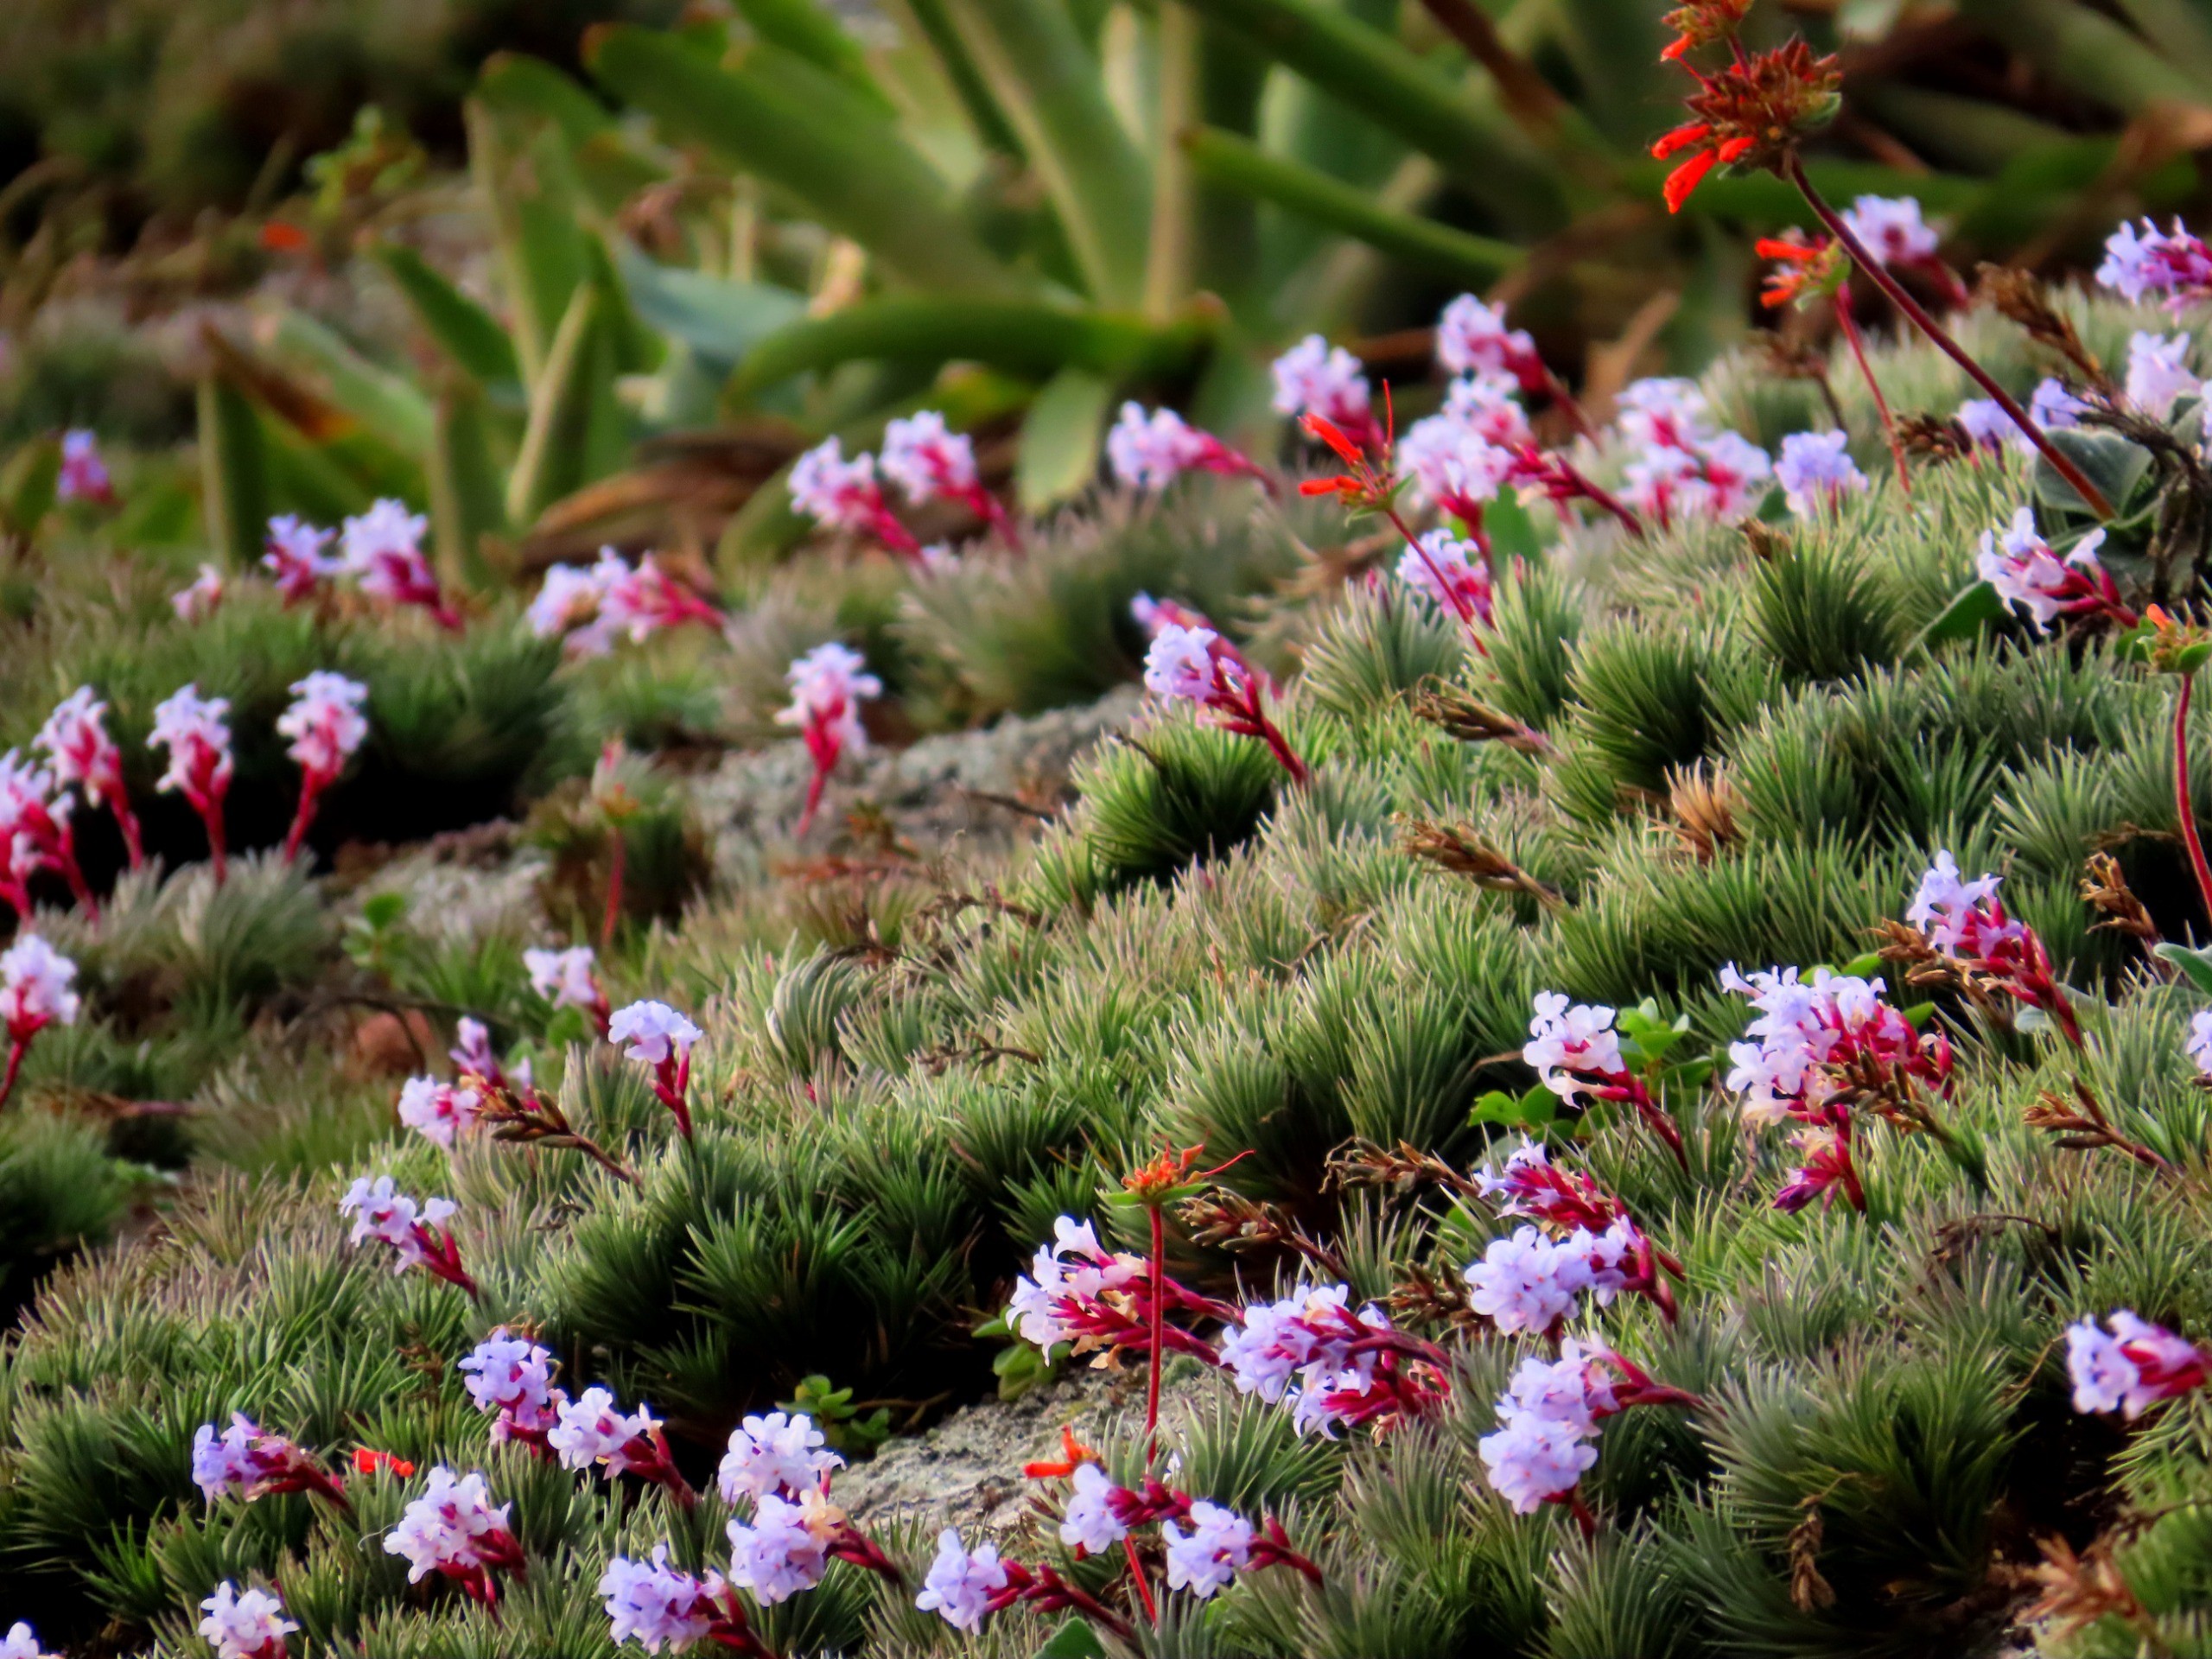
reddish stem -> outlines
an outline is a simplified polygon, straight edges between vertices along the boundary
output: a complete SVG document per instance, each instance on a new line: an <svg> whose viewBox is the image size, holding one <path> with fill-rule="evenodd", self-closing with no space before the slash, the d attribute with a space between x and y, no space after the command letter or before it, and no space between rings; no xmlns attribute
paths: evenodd
<svg viewBox="0 0 2212 1659"><path fill-rule="evenodd" d="M1860 332L1852 312L1850 289L1847 280L1840 285L1834 298L1834 308L1841 331L1872 397L1893 461L1901 491L1909 497L1911 492L1904 453L1890 407L1868 361Z"/></svg>
<svg viewBox="0 0 2212 1659"><path fill-rule="evenodd" d="M303 777L297 809L283 844L282 860L287 866L296 862L305 836L317 810L321 785L313 775Z"/></svg>
<svg viewBox="0 0 2212 1659"><path fill-rule="evenodd" d="M609 880L601 935L601 949L605 951L611 946L621 912L626 855L626 838L621 823L612 825Z"/></svg>
<svg viewBox="0 0 2212 1659"><path fill-rule="evenodd" d="M16 1082L29 1045L27 1037L11 1039L3 1076L0 1074L0 1108L4 1108Z"/></svg>
<svg viewBox="0 0 2212 1659"><path fill-rule="evenodd" d="M1147 1360L1147 1462L1148 1469L1156 1455L1156 1437L1163 1359L1165 1230L1163 1211L1156 1203L1148 1207L1151 1241L1149 1325L1151 1339Z"/></svg>
<svg viewBox="0 0 2212 1659"><path fill-rule="evenodd" d="M124 842L130 868L135 871L144 868L145 857L139 824L127 798L119 789L112 793L109 804Z"/></svg>
<svg viewBox="0 0 2212 1659"><path fill-rule="evenodd" d="M1840 242L1855 264L1926 338L1959 365L2005 414L2099 517L2108 520L2114 512L2111 503L2075 463L2062 453L2017 401L1981 367L1869 251L1847 223L1816 191L1794 151L1783 162L1784 175L1797 188L1824 227Z"/></svg>
<svg viewBox="0 0 2212 1659"><path fill-rule="evenodd" d="M2176 704L2173 730L2175 795L2177 815L2198 892L2208 917L2212 917L2212 864L2209 866L2195 817L2190 777L2188 740L2188 719L2191 699L2194 672L2183 673Z"/></svg>

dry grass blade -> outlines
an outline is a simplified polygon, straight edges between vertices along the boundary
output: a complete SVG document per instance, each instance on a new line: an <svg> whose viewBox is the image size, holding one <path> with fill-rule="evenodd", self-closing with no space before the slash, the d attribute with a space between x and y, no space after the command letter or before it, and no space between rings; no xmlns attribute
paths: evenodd
<svg viewBox="0 0 2212 1659"><path fill-rule="evenodd" d="M1488 891L1522 893L1549 909L1563 909L1566 900L1558 889L1527 873L1472 830L1416 818L1402 821L1405 832L1401 849L1408 855L1467 879Z"/></svg>

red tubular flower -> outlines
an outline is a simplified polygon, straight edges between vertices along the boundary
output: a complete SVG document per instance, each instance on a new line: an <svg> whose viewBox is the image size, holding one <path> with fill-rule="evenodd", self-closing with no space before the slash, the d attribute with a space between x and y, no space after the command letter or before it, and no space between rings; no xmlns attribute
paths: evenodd
<svg viewBox="0 0 2212 1659"><path fill-rule="evenodd" d="M1762 293L1762 306L1779 309L1809 296L1826 296L1833 294L1843 276L1845 265L1834 243L1825 237L1808 241L1794 231L1780 238L1761 238L1755 244L1755 253L1761 258L1775 261L1782 267L1766 275Z"/></svg>
<svg viewBox="0 0 2212 1659"><path fill-rule="evenodd" d="M1778 49L1748 57L1738 52L1736 60L1709 75L1684 64L1699 85L1686 104L1694 119L1662 136L1649 153L1659 161L1692 151L1667 178L1663 193L1670 212L1678 212L1714 165L1750 161L1762 166L1778 167L1801 133L1834 112L1841 76L1835 57L1816 57L1802 39L1794 39Z"/></svg>

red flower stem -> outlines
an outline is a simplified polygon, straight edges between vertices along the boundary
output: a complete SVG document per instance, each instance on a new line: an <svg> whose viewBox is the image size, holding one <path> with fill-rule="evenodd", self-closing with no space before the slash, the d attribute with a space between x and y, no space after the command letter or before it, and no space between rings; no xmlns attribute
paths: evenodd
<svg viewBox="0 0 2212 1659"><path fill-rule="evenodd" d="M1159 1616L1156 1603L1135 1549L1134 1536L1125 1532L1122 1541L1134 1586L1145 1611L1148 1624L1157 1626Z"/></svg>
<svg viewBox="0 0 2212 1659"><path fill-rule="evenodd" d="M1156 1455L1157 1431L1163 1357L1165 1229L1163 1211L1157 1203L1148 1205L1151 1243L1149 1307L1150 1343L1147 1358L1147 1469Z"/></svg>
<svg viewBox="0 0 2212 1659"><path fill-rule="evenodd" d="M1598 437L1598 431L1578 400L1554 372L1546 365L1543 370L1544 389L1554 404L1563 411L1579 434L1593 441Z"/></svg>
<svg viewBox="0 0 2212 1659"><path fill-rule="evenodd" d="M1866 1196L1857 1173L1850 1141L1851 1124L1847 1115L1837 1125L1837 1141L1841 1179L1847 1199L1857 1211L1863 1214L1866 1208Z"/></svg>
<svg viewBox="0 0 2212 1659"><path fill-rule="evenodd" d="M127 798L118 791L109 804L124 842L130 868L136 870L144 868L145 857L139 824Z"/></svg>
<svg viewBox="0 0 2212 1659"><path fill-rule="evenodd" d="M12 1093L29 1046L29 1039L18 1037L10 1042L4 1073L0 1075L0 1108L4 1108Z"/></svg>
<svg viewBox="0 0 2212 1659"><path fill-rule="evenodd" d="M621 912L626 856L626 839L621 823L612 824L609 880L601 933L601 950L606 950L611 946Z"/></svg>
<svg viewBox="0 0 2212 1659"><path fill-rule="evenodd" d="M1427 550L1411 531L1394 506L1387 506L1384 514L1420 559L1454 612L1464 630L1480 654L1487 656L1487 652L1476 634L1477 622L1471 606L1452 584L1446 581Z"/></svg>
<svg viewBox="0 0 2212 1659"><path fill-rule="evenodd" d="M2061 452L2012 395L1998 384L1871 254L1845 219L1817 193L1794 150L1783 161L1784 175L1800 192L1813 212L1868 277L1924 336L1961 366L2005 414L2099 517L2108 520L2114 514L2112 504L2077 466Z"/></svg>
<svg viewBox="0 0 2212 1659"><path fill-rule="evenodd" d="M1904 450L1888 402L1872 371L1865 349L1863 339L1853 315L1848 281L1840 284L1834 297L1834 312L1841 331L1872 397L1893 461L1901 491L1910 497L1911 488Z"/></svg>
<svg viewBox="0 0 2212 1659"><path fill-rule="evenodd" d="M298 805L283 848L282 859L287 866L296 862L308 829L316 813L320 786L312 777L303 779Z"/></svg>
<svg viewBox="0 0 2212 1659"><path fill-rule="evenodd" d="M2175 796L2177 815L2199 895L2209 917L2212 917L2212 864L2209 866L2194 813L2188 748L2188 720L2192 696L2194 672L2183 673L2176 703L2173 731ZM4 1090L0 1090L0 1099L4 1099Z"/></svg>

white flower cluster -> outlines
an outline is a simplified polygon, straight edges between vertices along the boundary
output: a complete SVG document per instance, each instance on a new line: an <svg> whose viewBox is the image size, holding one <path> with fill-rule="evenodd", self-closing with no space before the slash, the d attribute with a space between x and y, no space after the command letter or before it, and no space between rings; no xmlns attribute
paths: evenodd
<svg viewBox="0 0 2212 1659"><path fill-rule="evenodd" d="M703 1033L687 1018L662 1001L646 1000L632 1003L612 1014L607 1037L612 1043L627 1046L625 1057L635 1062L657 1066L688 1056Z"/></svg>
<svg viewBox="0 0 2212 1659"><path fill-rule="evenodd" d="M312 779L334 779L368 734L368 721L360 711L368 696L367 685L334 672L317 670L289 686L296 700L275 722L277 733L293 740L287 752Z"/></svg>
<svg viewBox="0 0 2212 1659"><path fill-rule="evenodd" d="M1845 496L1864 493L1870 486L1867 479L1847 452L1848 435L1840 430L1793 434L1782 440L1782 454L1774 465L1774 476L1783 489L1789 512L1799 518L1812 518L1839 506Z"/></svg>
<svg viewBox="0 0 2212 1659"><path fill-rule="evenodd" d="M1597 1431L1597 1420L1617 1408L1611 1385L1595 1360L1605 1351L1568 1338L1555 1362L1533 1357L1522 1360L1497 1405L1501 1426L1496 1433L1482 1438L1477 1446L1491 1484L1518 1514L1531 1514L1547 1502L1565 1497L1598 1457L1591 1441Z"/></svg>
<svg viewBox="0 0 2212 1659"><path fill-rule="evenodd" d="M286 1653L284 1637L300 1627L284 1618L282 1600L271 1592L250 1587L241 1592L233 1581L226 1580L200 1605L205 1616L199 1624L199 1632L215 1650L218 1659L280 1659Z"/></svg>
<svg viewBox="0 0 2212 1659"><path fill-rule="evenodd" d="M1294 417L1312 414L1343 427L1362 425L1370 418L1370 390L1358 359L1341 346L1332 347L1322 335L1309 334L1274 360L1271 366L1274 385L1273 405L1277 413Z"/></svg>
<svg viewBox="0 0 2212 1659"><path fill-rule="evenodd" d="M1071 1340L1074 1334L1063 1322L1068 1304L1081 1304L1139 1278L1149 1271L1146 1259L1132 1254L1107 1252L1099 1243L1091 1224L1063 1216L1055 1220L1054 1243L1038 1249L1029 1274L1018 1277L1007 1309L1022 1338L1047 1351L1057 1343Z"/></svg>
<svg viewBox="0 0 2212 1659"><path fill-rule="evenodd" d="M806 735L810 748L821 744L835 757L846 752L859 753L865 749L868 741L858 715L860 702L879 697L884 690L880 678L867 671L863 655L832 640L817 646L796 659L785 671L792 702L774 716L778 723L799 728Z"/></svg>
<svg viewBox="0 0 2212 1659"><path fill-rule="evenodd" d="M647 1653L658 1653L664 1647L679 1651L706 1637L715 1622L714 1599L724 1590L719 1575L710 1574L703 1580L667 1565L668 1545L657 1544L649 1560L639 1563L620 1556L612 1558L598 1583L596 1592L604 1599L612 1639L618 1646L636 1639Z"/></svg>
<svg viewBox="0 0 2212 1659"><path fill-rule="evenodd" d="M561 638L566 655L576 658L606 656L621 638L640 645L655 632L692 620L719 620L716 612L662 568L657 554L646 553L633 569L613 548L602 548L594 563L581 568L556 563L547 570L525 615L533 633L543 639Z"/></svg>
<svg viewBox="0 0 2212 1659"><path fill-rule="evenodd" d="M80 1009L80 998L72 986L78 969L73 961L60 954L38 933L22 931L7 950L0 952L0 1023L14 1043L22 1043L49 1024L73 1025Z"/></svg>
<svg viewBox="0 0 2212 1659"><path fill-rule="evenodd" d="M1692 381L1676 378L1656 378L1635 381L1620 393L1618 427L1629 454L1624 466L1623 499L1631 508L1664 525L1694 518L1735 519L1758 508L1777 469L1767 453L1737 433L1712 425L1708 402Z"/></svg>
<svg viewBox="0 0 2212 1659"><path fill-rule="evenodd" d="M396 1254L395 1274L430 1260L423 1238L424 1229L442 1227L457 1211L457 1206L444 1198L434 1198L419 1204L410 1196L397 1192L392 1176L388 1176L357 1178L340 1201L340 1212L353 1217L350 1240L356 1244L375 1238L391 1247Z"/></svg>
<svg viewBox="0 0 2212 1659"><path fill-rule="evenodd" d="M791 1496L823 1487L831 1471L845 1465L842 1456L827 1449L825 1435L808 1414L778 1412L746 1416L730 1436L718 1471L719 1488L725 1501L732 1504L779 1494Z"/></svg>
<svg viewBox="0 0 2212 1659"><path fill-rule="evenodd" d="M419 1582L434 1572L476 1581L512 1561L515 1544L507 1529L511 1504L493 1506L483 1474L474 1471L459 1478L442 1464L429 1470L424 1493L407 1505L399 1522L385 1535L385 1551L408 1560L410 1582Z"/></svg>
<svg viewBox="0 0 2212 1659"><path fill-rule="evenodd" d="M1573 1313L1582 1294L1588 1293L1600 1306L1608 1304L1630 1281L1621 1264L1633 1261L1641 1239L1632 1223L1624 1215L1601 1233L1579 1227L1556 1242L1530 1224L1490 1242L1482 1258L1464 1269L1470 1309L1491 1320L1501 1334L1549 1332Z"/></svg>
<svg viewBox="0 0 2212 1659"><path fill-rule="evenodd" d="M497 1414L491 1434L495 1443L515 1439L544 1442L560 1419L560 1409L567 1404L566 1395L550 1386L556 1361L545 1348L501 1326L486 1337L458 1365L467 1393L480 1413Z"/></svg>
<svg viewBox="0 0 2212 1659"><path fill-rule="evenodd" d="M231 738L226 719L231 706L226 697L201 698L194 683L188 683L156 705L149 747L168 750L168 765L156 785L162 791L181 790L189 797L212 796L226 785L232 772Z"/></svg>

